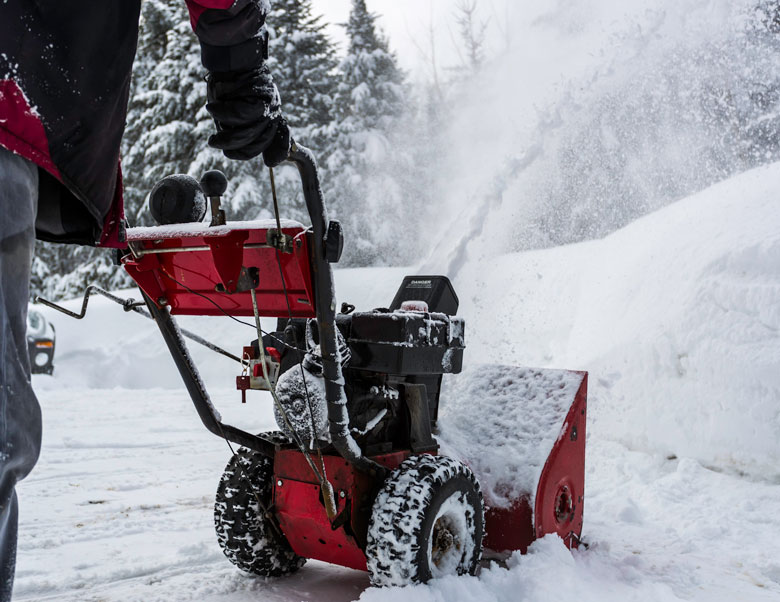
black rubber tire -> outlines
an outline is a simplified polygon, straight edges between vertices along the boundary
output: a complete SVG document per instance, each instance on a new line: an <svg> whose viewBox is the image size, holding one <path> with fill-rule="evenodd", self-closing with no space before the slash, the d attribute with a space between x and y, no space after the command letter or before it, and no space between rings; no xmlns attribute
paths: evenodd
<svg viewBox="0 0 780 602"><path fill-rule="evenodd" d="M272 499L273 460L258 453L241 447L227 465L221 479L217 490L214 514L217 537L224 554L234 565L243 570L262 577L276 577L293 573L303 566L306 560L294 553L284 535L274 529L268 518L264 516L257 502L258 497L265 507L270 507Z"/></svg>
<svg viewBox="0 0 780 602"><path fill-rule="evenodd" d="M368 531L366 554L371 583L376 586L399 586L428 582L431 578L452 574L475 574L481 558L484 529L484 505L481 490L471 470L461 462L442 456L421 455L411 457L402 463L385 482L374 503ZM445 543L443 552L433 545L432 540L441 541L442 534L454 535L449 544Z"/></svg>

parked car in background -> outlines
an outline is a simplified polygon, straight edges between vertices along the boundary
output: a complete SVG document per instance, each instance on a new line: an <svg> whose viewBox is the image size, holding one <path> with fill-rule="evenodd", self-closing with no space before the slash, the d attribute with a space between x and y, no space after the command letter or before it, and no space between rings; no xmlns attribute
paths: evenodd
<svg viewBox="0 0 780 602"><path fill-rule="evenodd" d="M56 335L54 327L41 312L29 306L27 322L27 339L32 373L37 374L43 373L52 374L54 368L53 361Z"/></svg>

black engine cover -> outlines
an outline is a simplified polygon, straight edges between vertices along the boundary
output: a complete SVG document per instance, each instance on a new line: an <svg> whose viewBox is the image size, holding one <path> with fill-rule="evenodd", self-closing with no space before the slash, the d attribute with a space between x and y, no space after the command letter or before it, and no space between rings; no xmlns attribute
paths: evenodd
<svg viewBox="0 0 780 602"><path fill-rule="evenodd" d="M461 372L464 344L464 324L462 319L438 313L409 312L397 310L390 312L359 312L351 315L351 323L347 340L352 353L351 368L396 375L418 375L456 373Z"/></svg>

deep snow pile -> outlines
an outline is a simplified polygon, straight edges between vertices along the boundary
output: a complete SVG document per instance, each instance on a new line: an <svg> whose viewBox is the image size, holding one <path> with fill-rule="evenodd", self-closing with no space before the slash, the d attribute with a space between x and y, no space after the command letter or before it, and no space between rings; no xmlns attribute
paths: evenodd
<svg viewBox="0 0 780 602"><path fill-rule="evenodd" d="M556 539L538 542L527 557L512 557L509 571L493 567L478 578L447 578L427 586L367 591L365 575L312 562L289 579L266 582L239 574L221 556L210 524L213 492L228 455L225 444L202 429L184 393L176 390L177 376L152 325L97 298L84 323L47 313L58 329L55 378L35 378L44 409L44 450L39 467L20 487L22 515L17 599L98 600L341 600L547 600L573 590L581 600L774 600L779 596L780 462L780 213L776 199L780 184L780 164L751 171L643 218L601 240L543 251L493 257L465 265L455 283L466 324L466 365L484 361L590 370L590 383L585 516L585 534L591 549L570 555ZM198 350L206 381L227 421L256 429L274 428L271 405L256 395L243 407L232 387L236 365ZM388 304L406 270L371 269L338 272L339 301L350 301L362 309ZM182 324L235 349L254 336L250 328L224 320L187 319Z"/></svg>
<svg viewBox="0 0 780 602"><path fill-rule="evenodd" d="M706 464L748 472L757 478L780 478L780 210L776 196L780 186L780 163L742 174L639 220L601 240L543 251L497 257L469 266L457 284L469 283L470 295L462 295L462 315L491 317L467 321L467 357L495 361L590 370L591 435L619 440L633 448L694 458Z"/></svg>

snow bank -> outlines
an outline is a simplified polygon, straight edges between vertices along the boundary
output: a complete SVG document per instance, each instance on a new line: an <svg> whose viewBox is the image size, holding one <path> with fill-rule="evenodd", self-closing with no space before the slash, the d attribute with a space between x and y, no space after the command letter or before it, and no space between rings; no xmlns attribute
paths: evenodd
<svg viewBox="0 0 780 602"><path fill-rule="evenodd" d="M591 271L592 279L583 281L581 299L591 295L598 310L586 318L580 314L570 336L569 359L585 357L599 377L595 387L599 433L615 432L626 443L766 476L780 476L780 234L780 210L776 199L780 184L780 169L776 165L745 174L640 221L606 240L595 260L607 269ZM607 292L617 282L619 291Z"/></svg>
<svg viewBox="0 0 780 602"><path fill-rule="evenodd" d="M590 437L619 440L632 448L694 458L708 464L776 479L780 474L780 265L780 209L776 200L780 184L780 163L743 174L643 218L601 240L547 250L503 256L472 264L454 283L461 297L468 339L464 365L476 360L590 370Z"/></svg>

